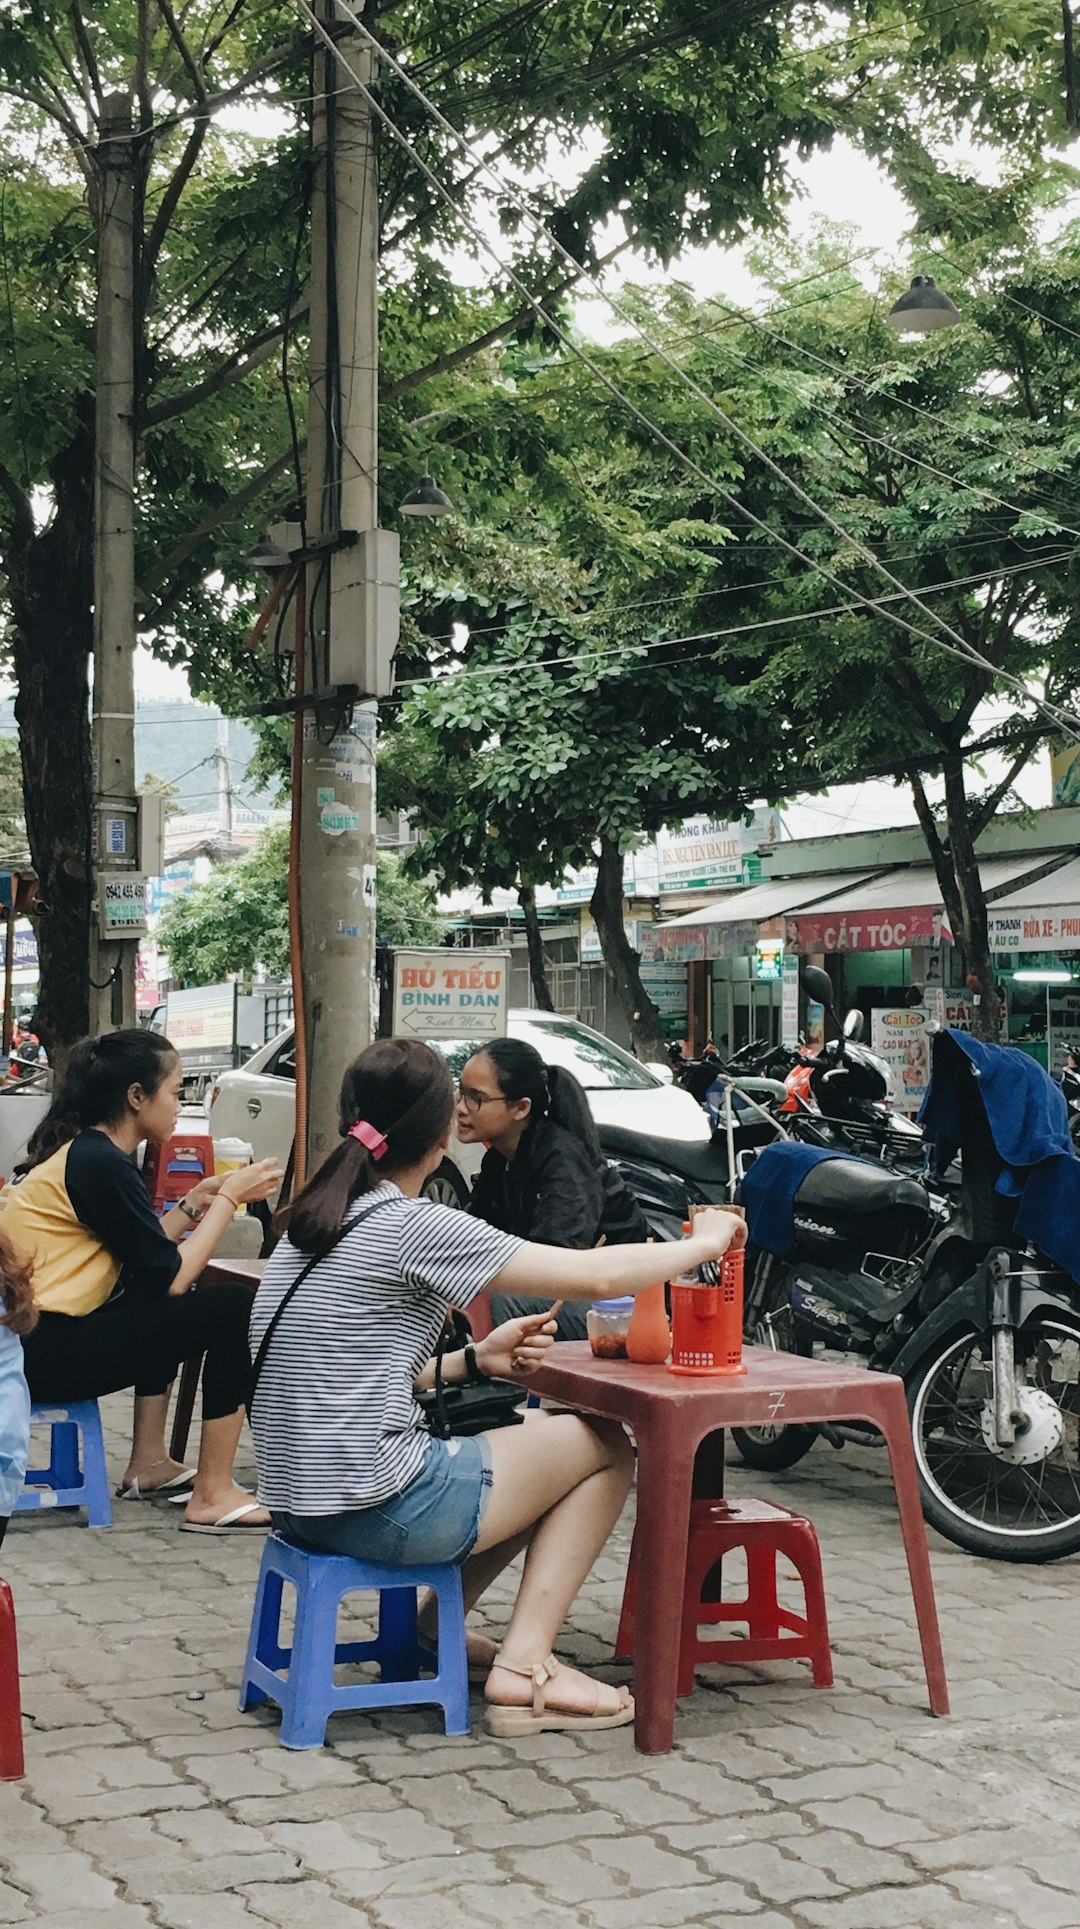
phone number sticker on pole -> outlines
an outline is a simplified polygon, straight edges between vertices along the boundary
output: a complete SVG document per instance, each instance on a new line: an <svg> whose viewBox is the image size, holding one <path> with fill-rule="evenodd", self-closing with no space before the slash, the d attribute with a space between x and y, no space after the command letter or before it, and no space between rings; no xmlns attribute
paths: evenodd
<svg viewBox="0 0 1080 1929"><path fill-rule="evenodd" d="M507 1028L509 953L502 950L396 949L394 955L393 988L393 1029L396 1034L472 1039L503 1037Z"/></svg>

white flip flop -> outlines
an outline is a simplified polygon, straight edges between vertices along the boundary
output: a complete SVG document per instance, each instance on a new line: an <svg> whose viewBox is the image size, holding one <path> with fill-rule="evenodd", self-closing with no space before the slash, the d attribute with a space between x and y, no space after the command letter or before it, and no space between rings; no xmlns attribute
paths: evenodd
<svg viewBox="0 0 1080 1929"><path fill-rule="evenodd" d="M122 1500L149 1501L161 1498L169 1498L174 1502L187 1500L190 1496L190 1490L197 1471L193 1468L184 1468L181 1472L168 1480L150 1489L141 1488L137 1475L130 1483L122 1483L115 1490L115 1496Z"/></svg>
<svg viewBox="0 0 1080 1929"><path fill-rule="evenodd" d="M230 1511L216 1522L202 1523L184 1520L180 1522L180 1531L201 1535L212 1536L237 1531L250 1534L269 1531L271 1523L267 1521L251 1522L245 1517L265 1511L258 1500L252 1500Z"/></svg>

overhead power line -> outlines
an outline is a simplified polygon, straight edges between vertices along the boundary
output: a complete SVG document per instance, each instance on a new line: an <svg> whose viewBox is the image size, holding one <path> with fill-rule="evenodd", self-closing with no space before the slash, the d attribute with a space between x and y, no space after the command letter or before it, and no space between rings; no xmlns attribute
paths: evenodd
<svg viewBox="0 0 1080 1929"><path fill-rule="evenodd" d="M851 601L720 628L656 639L645 639L608 649L586 648L576 653L464 667L454 673L454 682L496 676L505 678L517 671L590 664L616 657L639 657L674 646L773 632L850 613L885 613L881 606L896 599L888 596L870 601L863 596ZM921 594L940 594L985 582L982 574L923 586ZM996 573L999 578L1028 572L1032 568L1053 567L1073 554L1065 551L1036 565L1026 563L1009 566ZM438 682L430 677L399 680L396 688L439 688Z"/></svg>
<svg viewBox="0 0 1080 1929"><path fill-rule="evenodd" d="M1080 716L1050 704L1021 680L996 666L932 610L788 474L680 366L620 303L603 288L548 231L510 186L498 176L355 15L346 8L349 23L468 158L477 172L490 176L496 188L595 291L712 415L827 527L897 594L933 624L936 633L927 632L874 598L854 588L816 559L774 532L764 520L748 509L718 477L710 474L622 391L618 384L562 329L512 267L508 266L476 223L456 206L453 197L359 75L306 0L294 2L352 80L374 114L480 246L490 256L542 322L639 423L709 489L796 558L839 589L843 596L876 608L893 626L1008 685L1049 720L1056 731L1080 742Z"/></svg>

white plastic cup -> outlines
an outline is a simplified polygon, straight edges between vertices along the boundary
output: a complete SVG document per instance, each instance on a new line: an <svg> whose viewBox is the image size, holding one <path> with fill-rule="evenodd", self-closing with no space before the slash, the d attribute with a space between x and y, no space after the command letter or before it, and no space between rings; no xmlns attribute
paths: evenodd
<svg viewBox="0 0 1080 1929"><path fill-rule="evenodd" d="M224 1137L214 1140L214 1167L215 1175L223 1175L244 1169L254 1162L254 1150L251 1144L236 1137ZM247 1212L247 1205L242 1205L237 1209L241 1212Z"/></svg>

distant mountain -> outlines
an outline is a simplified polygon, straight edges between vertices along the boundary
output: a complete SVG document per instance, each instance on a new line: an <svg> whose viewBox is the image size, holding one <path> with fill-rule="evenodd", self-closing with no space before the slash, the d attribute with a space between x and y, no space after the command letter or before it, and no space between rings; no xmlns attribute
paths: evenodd
<svg viewBox="0 0 1080 1929"><path fill-rule="evenodd" d="M214 760L221 714L216 706L181 700L137 701L135 730L137 782L150 773L177 786L176 806L186 814L204 815L214 810L217 796L217 779ZM258 816L269 815L272 802L267 794L254 791L245 774L258 740L246 724L230 719L227 726L231 784L235 806ZM0 701L0 735L15 735L14 698Z"/></svg>

